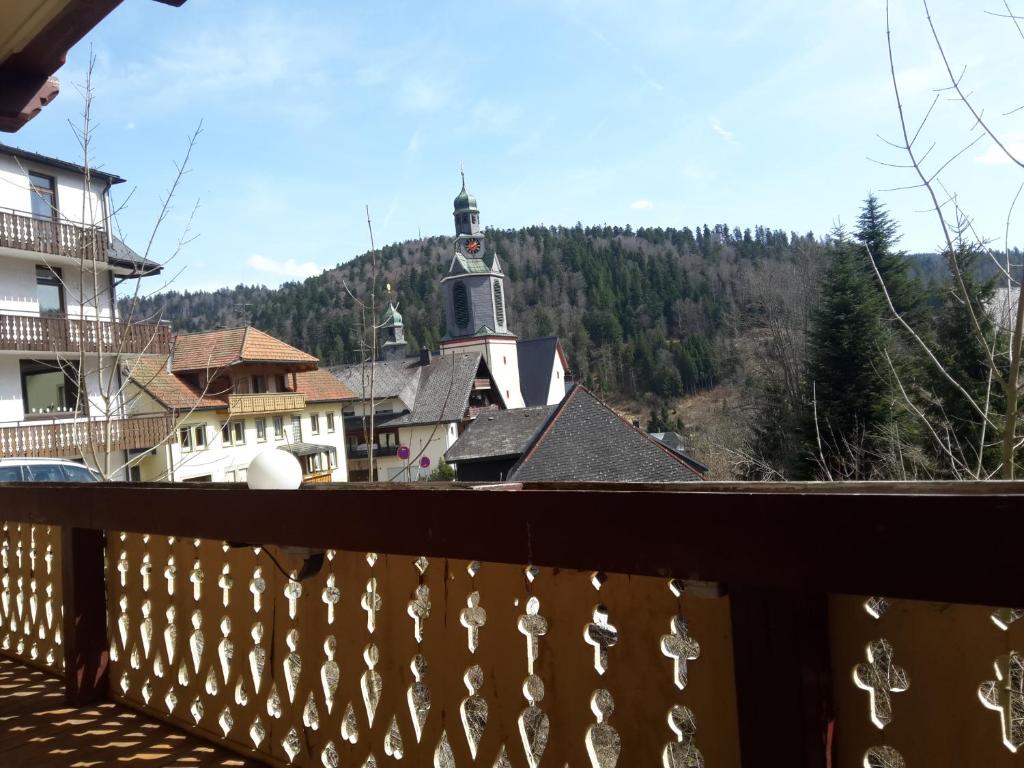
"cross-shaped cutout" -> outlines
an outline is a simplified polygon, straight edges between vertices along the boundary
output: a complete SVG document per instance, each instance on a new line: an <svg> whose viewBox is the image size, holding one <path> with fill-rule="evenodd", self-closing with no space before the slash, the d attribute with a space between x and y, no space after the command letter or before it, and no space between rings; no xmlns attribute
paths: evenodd
<svg viewBox="0 0 1024 768"><path fill-rule="evenodd" d="M166 567L163 574L167 582L167 589L169 597L174 595L174 585L176 573L175 557L171 554L168 558Z"/></svg>
<svg viewBox="0 0 1024 768"><path fill-rule="evenodd" d="M884 728L892 721L892 708L891 693L903 692L909 688L909 679L905 670L893 663L893 648L889 641L882 639L871 642L867 648L868 663L857 664L854 671L854 679L857 686L869 692L870 700L871 720L880 729Z"/></svg>
<svg viewBox="0 0 1024 768"><path fill-rule="evenodd" d="M367 582L366 589L361 598L361 608L367 612L367 628L369 633L373 634L376 624L376 613L382 608L382 597L377 591L377 582L375 578L371 577Z"/></svg>
<svg viewBox="0 0 1024 768"><path fill-rule="evenodd" d="M537 597L532 597L527 601L526 612L518 618L518 630L527 637L527 650L528 672L531 677L534 673L534 664L539 656L539 638L545 635L548 630L548 621L539 613L540 603Z"/></svg>
<svg viewBox="0 0 1024 768"><path fill-rule="evenodd" d="M340 601L341 593L340 589L336 585L336 578L333 573L328 575L326 585L322 591L322 601L327 605L327 623L333 625L335 608L336 604Z"/></svg>
<svg viewBox="0 0 1024 768"><path fill-rule="evenodd" d="M1024 617L1024 609L999 608L991 614L991 620L1001 629L1005 631L1015 622Z"/></svg>
<svg viewBox="0 0 1024 768"><path fill-rule="evenodd" d="M664 749L662 763L665 768L703 768L704 764L703 756L695 744L696 724L693 712L687 707L679 705L673 705L668 714L668 725L676 737L675 741L667 744Z"/></svg>
<svg viewBox="0 0 1024 768"><path fill-rule="evenodd" d="M621 750L621 740L615 728L610 725L608 721L614 709L614 701L611 694L607 690L599 689L592 694L591 701L591 709L595 716L597 722L588 728L585 738L585 745L593 768L615 768L618 762Z"/></svg>
<svg viewBox="0 0 1024 768"><path fill-rule="evenodd" d="M1024 656L1012 653L999 657L994 663L997 680L984 682L979 686L978 693L983 705L1000 713L1003 743L1012 752L1016 752L1024 743Z"/></svg>
<svg viewBox="0 0 1024 768"><path fill-rule="evenodd" d="M297 572L292 571L289 576L284 589L284 596L287 598L289 606L288 610L290 619L295 619L297 612L297 602L303 591L302 584L297 578Z"/></svg>
<svg viewBox="0 0 1024 768"><path fill-rule="evenodd" d="M229 606L230 595L230 591L233 585L233 578L230 574L230 564L225 564L218 579L218 585L222 591L222 603L225 608Z"/></svg>
<svg viewBox="0 0 1024 768"><path fill-rule="evenodd" d="M586 643L594 647L594 665L597 672L602 675L607 671L608 663L608 649L615 646L618 641L618 629L609 623L609 610L602 604L598 604L593 610L593 623L588 623L584 629L584 639Z"/></svg>
<svg viewBox="0 0 1024 768"><path fill-rule="evenodd" d="M467 607L460 611L460 623L467 629L468 641L468 647L471 653L475 653L479 642L479 629L485 625L487 614L485 609L480 606L480 592L474 591L467 596Z"/></svg>
<svg viewBox="0 0 1024 768"><path fill-rule="evenodd" d="M249 585L249 590L253 597L253 604L254 612L259 613L261 606L261 598L262 594L266 589L266 582L262 575L262 567L256 567Z"/></svg>
<svg viewBox="0 0 1024 768"><path fill-rule="evenodd" d="M423 634L423 622L429 617L431 608L430 595L430 591L428 586L424 584L419 584L415 591L414 598L408 602L407 612L414 622L414 637L417 643L421 643Z"/></svg>
<svg viewBox="0 0 1024 768"><path fill-rule="evenodd" d="M681 690L686 688L688 677L688 662L698 660L700 653L700 647L698 642L689 635L687 620L679 615L675 615L670 622L670 633L662 636L660 642L661 651L667 657L673 659L673 668L676 687Z"/></svg>
<svg viewBox="0 0 1024 768"><path fill-rule="evenodd" d="M199 602L201 595L201 589L204 576L199 559L195 559L192 571L189 577L189 579L193 585L193 595L194 601Z"/></svg>

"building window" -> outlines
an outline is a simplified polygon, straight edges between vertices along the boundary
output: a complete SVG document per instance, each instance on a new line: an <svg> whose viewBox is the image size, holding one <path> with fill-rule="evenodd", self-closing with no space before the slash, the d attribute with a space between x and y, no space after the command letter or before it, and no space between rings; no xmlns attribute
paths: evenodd
<svg viewBox="0 0 1024 768"><path fill-rule="evenodd" d="M129 482L142 482L141 471L141 467L138 465L133 465L129 467Z"/></svg>
<svg viewBox="0 0 1024 768"><path fill-rule="evenodd" d="M493 280L493 294L497 324L501 327L505 326L505 311L503 299L503 292L501 280Z"/></svg>
<svg viewBox="0 0 1024 768"><path fill-rule="evenodd" d="M302 442L301 416L295 415L291 417L292 438L293 442Z"/></svg>
<svg viewBox="0 0 1024 768"><path fill-rule="evenodd" d="M266 441L266 420L263 418L259 418L255 420L256 436L258 442L262 442Z"/></svg>
<svg viewBox="0 0 1024 768"><path fill-rule="evenodd" d="M194 439L193 443L196 449L202 449L206 447L206 424L202 424L194 427Z"/></svg>
<svg viewBox="0 0 1024 768"><path fill-rule="evenodd" d="M79 403L78 372L77 365L70 361L42 361L22 360L20 366L23 401L26 416L70 414L83 410L84 403Z"/></svg>
<svg viewBox="0 0 1024 768"><path fill-rule="evenodd" d="M469 299L467 290L465 284L460 282L454 287L453 292L454 315L456 324L459 328L466 328L469 324Z"/></svg>
<svg viewBox="0 0 1024 768"><path fill-rule="evenodd" d="M247 482L247 469L243 468L236 470L236 478L237 482Z"/></svg>
<svg viewBox="0 0 1024 768"><path fill-rule="evenodd" d="M267 393L267 384L266 377L262 375L252 377L252 388L254 393L258 394Z"/></svg>
<svg viewBox="0 0 1024 768"><path fill-rule="evenodd" d="M179 429L179 440L182 452L187 452L192 450L191 428L187 427L183 427Z"/></svg>
<svg viewBox="0 0 1024 768"><path fill-rule="evenodd" d="M237 445L244 445L245 441L244 434L244 422L240 421L229 421L222 424L222 442L224 446Z"/></svg>
<svg viewBox="0 0 1024 768"><path fill-rule="evenodd" d="M40 314L45 315L63 314L66 310L64 290L60 269L43 266L36 266L36 274L37 296Z"/></svg>
<svg viewBox="0 0 1024 768"><path fill-rule="evenodd" d="M326 424L327 432L331 433L335 432L335 418L333 412L326 413Z"/></svg>
<svg viewBox="0 0 1024 768"><path fill-rule="evenodd" d="M57 217L55 182L54 178L34 173L29 173L29 180L31 192L31 208L33 216L37 218L52 220Z"/></svg>
<svg viewBox="0 0 1024 768"><path fill-rule="evenodd" d="M329 466L332 470L337 468L337 453L335 449L331 449L328 454L329 458Z"/></svg>
<svg viewBox="0 0 1024 768"><path fill-rule="evenodd" d="M280 440L284 438L283 417L279 416L273 417L274 436L276 440Z"/></svg>
<svg viewBox="0 0 1024 768"><path fill-rule="evenodd" d="M285 374L278 374L275 376L276 392L287 392L286 382L286 378Z"/></svg>
<svg viewBox="0 0 1024 768"><path fill-rule="evenodd" d="M314 413L310 415L311 431L312 434L320 434L320 418L318 413Z"/></svg>

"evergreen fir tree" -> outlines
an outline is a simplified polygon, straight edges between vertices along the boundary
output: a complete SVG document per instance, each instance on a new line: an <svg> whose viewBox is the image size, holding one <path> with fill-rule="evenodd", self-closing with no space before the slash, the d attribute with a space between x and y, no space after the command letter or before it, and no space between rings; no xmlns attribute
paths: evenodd
<svg viewBox="0 0 1024 768"><path fill-rule="evenodd" d="M878 292L869 280L856 245L845 239L840 232L836 238L833 260L825 276L820 303L814 315L810 337L809 382L814 392L817 414L816 424L812 408L804 418L803 444L812 448L812 458L806 472L814 475L813 468L823 460L832 476L865 479L872 476L875 462L874 453L879 429L886 421L890 410L883 373L887 366L882 355L884 330L881 322L882 310ZM820 430L823 457L818 456L817 441Z"/></svg>
<svg viewBox="0 0 1024 768"><path fill-rule="evenodd" d="M877 197L872 192L865 200L857 221L858 225L854 238L874 261L897 312L913 326L923 321L924 291L910 271L906 252L896 250L900 237L898 224L893 220ZM872 269L871 274L872 281L877 285L877 277ZM889 312L888 307L883 306L884 311Z"/></svg>

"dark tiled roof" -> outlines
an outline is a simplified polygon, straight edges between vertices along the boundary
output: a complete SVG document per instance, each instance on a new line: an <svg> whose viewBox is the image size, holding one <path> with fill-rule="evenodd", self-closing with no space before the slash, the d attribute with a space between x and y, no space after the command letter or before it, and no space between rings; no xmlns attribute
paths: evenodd
<svg viewBox="0 0 1024 768"><path fill-rule="evenodd" d="M702 479L680 456L627 422L584 387L576 386L556 409L545 428L509 474L508 480L518 482L574 481L640 482L651 483L691 481Z"/></svg>
<svg viewBox="0 0 1024 768"><path fill-rule="evenodd" d="M302 457L322 453L329 453L336 450L335 446L313 444L301 442L295 442L283 446L279 446L279 449L284 450L298 457Z"/></svg>
<svg viewBox="0 0 1024 768"><path fill-rule="evenodd" d="M481 367L482 357L480 353L459 353L433 358L429 365L421 366L419 386L411 412L391 422L389 426L406 426L461 421L467 408L474 381Z"/></svg>
<svg viewBox="0 0 1024 768"><path fill-rule="evenodd" d="M114 237L108 251L108 261L115 266L131 270L141 276L155 275L162 271L162 265L147 259L137 253L118 238Z"/></svg>
<svg viewBox="0 0 1024 768"><path fill-rule="evenodd" d="M419 356L412 358L393 360L377 361L373 366L373 396L375 400L399 398L407 408L411 408L415 400L420 378ZM370 389L370 365L354 364L327 368L330 372L360 399L369 399Z"/></svg>
<svg viewBox="0 0 1024 768"><path fill-rule="evenodd" d="M558 338L553 336L517 341L517 351L520 385L523 398L526 406L537 406L547 404L553 365L558 351Z"/></svg>
<svg viewBox="0 0 1024 768"><path fill-rule="evenodd" d="M444 456L449 463L491 459L521 455L544 426L556 406L546 406L494 411L479 415Z"/></svg>
<svg viewBox="0 0 1024 768"><path fill-rule="evenodd" d="M354 393L328 371L319 370L296 372L296 391L304 395L306 401L311 403L343 401L357 399Z"/></svg>
<svg viewBox="0 0 1024 768"><path fill-rule="evenodd" d="M317 368L318 359L255 328L248 326L243 328L226 329L190 334L180 334L175 337L175 346L172 361L172 371L213 370L244 362L287 363L301 369L312 370Z"/></svg>

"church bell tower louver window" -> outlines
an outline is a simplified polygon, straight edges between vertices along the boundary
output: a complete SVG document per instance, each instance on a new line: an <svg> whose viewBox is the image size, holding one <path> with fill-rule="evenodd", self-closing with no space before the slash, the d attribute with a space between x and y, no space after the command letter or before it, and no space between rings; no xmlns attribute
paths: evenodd
<svg viewBox="0 0 1024 768"><path fill-rule="evenodd" d="M503 329L505 325L505 313L502 284L500 279L495 279L492 284L493 286L493 294L496 322L497 320L497 330Z"/></svg>

